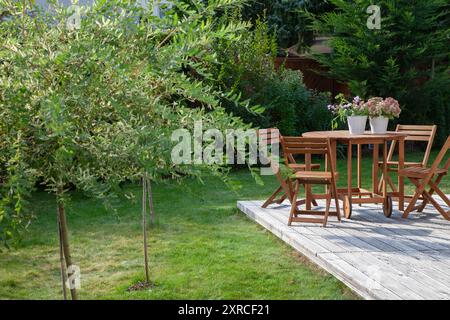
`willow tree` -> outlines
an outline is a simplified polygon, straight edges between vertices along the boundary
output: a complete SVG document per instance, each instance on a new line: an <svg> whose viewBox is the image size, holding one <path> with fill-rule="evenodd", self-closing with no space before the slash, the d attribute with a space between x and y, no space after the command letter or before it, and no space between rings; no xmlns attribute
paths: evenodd
<svg viewBox="0 0 450 320"><path fill-rule="evenodd" d="M216 53L211 50L213 42L218 40L237 41L236 32L249 26L215 18L224 10L241 5L242 0L184 1L176 1L164 17L154 17L151 11L136 5L137 1L112 0L95 2L92 7L81 8L80 24L68 29L68 23L75 13L72 9L59 6L56 1L47 1L52 5L44 12L31 6L29 1L0 0L5 18L0 24L0 176L2 182L0 214L0 237L7 245L30 222L30 206L26 206L29 196L38 181L54 196L60 235L62 267L66 267L70 278L74 263L70 252L66 205L70 196L69 189L76 188L107 203L122 191L120 186L123 181L155 181L162 177L176 179L188 176L200 177L207 171L222 175L224 171L220 164L194 166L173 164L170 157L173 144L170 138L173 129L190 128L196 120L202 120L204 128L241 128L246 127L238 119L224 112L219 103L222 99L237 99L229 93L218 91L212 86L208 66L216 61ZM73 300L78 296L73 287L71 293Z"/></svg>

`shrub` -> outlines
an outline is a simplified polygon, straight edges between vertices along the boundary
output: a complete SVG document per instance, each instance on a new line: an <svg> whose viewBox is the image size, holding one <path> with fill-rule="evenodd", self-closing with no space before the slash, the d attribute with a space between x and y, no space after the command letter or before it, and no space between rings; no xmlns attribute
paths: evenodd
<svg viewBox="0 0 450 320"><path fill-rule="evenodd" d="M285 135L298 136L307 131L320 130L328 127L331 118L326 108L329 98L327 94L320 94L306 88L302 81L302 76L301 72L282 68L273 74L271 78L266 81L265 85L257 95L251 100L266 107L266 115L271 126L279 128L281 133Z"/></svg>

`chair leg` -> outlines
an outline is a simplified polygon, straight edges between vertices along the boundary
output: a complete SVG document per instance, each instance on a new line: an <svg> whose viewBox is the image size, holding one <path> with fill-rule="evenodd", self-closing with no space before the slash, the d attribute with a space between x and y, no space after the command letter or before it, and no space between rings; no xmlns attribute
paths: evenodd
<svg viewBox="0 0 450 320"><path fill-rule="evenodd" d="M282 191L282 187L280 187L282 186L278 187L274 193L268 198L262 206L262 208L268 208L266 207L274 202L275 201L273 201L280 192Z"/></svg>
<svg viewBox="0 0 450 320"><path fill-rule="evenodd" d="M450 201L444 193L439 189L437 184L430 181L429 184L431 188L431 191L435 191L448 206L450 206ZM430 194L431 196L431 193Z"/></svg>
<svg viewBox="0 0 450 320"><path fill-rule="evenodd" d="M422 203L417 210L418 212L422 212L428 203L428 200L426 199L424 199ZM443 174L440 174L437 178L434 183L435 185L439 185L440 182L444 176ZM434 191L431 187L428 194L433 195Z"/></svg>
<svg viewBox="0 0 450 320"><path fill-rule="evenodd" d="M377 193L380 193L382 189L382 185L384 180L384 174L382 174L380 180L378 184Z"/></svg>
<svg viewBox="0 0 450 320"><path fill-rule="evenodd" d="M329 211L331 202L331 189L330 187L327 193L326 201L326 205L324 219L323 226L326 227L329 215Z"/></svg>
<svg viewBox="0 0 450 320"><path fill-rule="evenodd" d="M434 200L432 196L425 190L423 191L423 195L436 209L446 220L450 220L450 216L449 213L444 210L439 204L436 200Z"/></svg>
<svg viewBox="0 0 450 320"><path fill-rule="evenodd" d="M417 212L423 212L423 211L428 203L428 201L429 200L425 199L421 202L423 203L418 207Z"/></svg>
<svg viewBox="0 0 450 320"><path fill-rule="evenodd" d="M287 197L288 196L284 195L277 201L275 202L278 204L280 204L284 202L284 201Z"/></svg>
<svg viewBox="0 0 450 320"><path fill-rule="evenodd" d="M331 185L331 188L330 188L335 201L336 211L339 223L340 221L341 223L341 218L339 204L338 196L337 192L337 188L335 183L334 181Z"/></svg>
<svg viewBox="0 0 450 320"><path fill-rule="evenodd" d="M386 180L388 184L392 190L393 192L397 192L397 188L393 182L389 174L386 175ZM380 181L378 185L378 190L377 190L380 194L382 191L382 186L384 179L384 174L382 174L380 180Z"/></svg>
<svg viewBox="0 0 450 320"><path fill-rule="evenodd" d="M424 187L420 185L420 183L415 179L409 178L411 182L415 183L416 189L415 193L408 206L405 210L402 216L402 218L407 218L409 214L413 209L417 201L422 194L424 190Z"/></svg>
<svg viewBox="0 0 450 320"><path fill-rule="evenodd" d="M300 184L297 182L296 181L294 192L292 196L292 198L290 214L288 222L288 226L291 226L292 222L292 220L295 216L297 211L297 204L296 206L298 194Z"/></svg>
<svg viewBox="0 0 450 320"><path fill-rule="evenodd" d="M312 205L317 207L318 205L317 201L313 198L312 197L311 202ZM303 184L303 186L305 189L305 191L307 187L306 184Z"/></svg>

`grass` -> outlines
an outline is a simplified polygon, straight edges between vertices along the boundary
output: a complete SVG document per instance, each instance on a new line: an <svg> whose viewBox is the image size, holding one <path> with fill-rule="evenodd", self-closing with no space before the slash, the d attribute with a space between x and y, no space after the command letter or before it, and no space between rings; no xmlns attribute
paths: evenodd
<svg viewBox="0 0 450 320"><path fill-rule="evenodd" d="M108 212L96 201L74 193L68 214L73 261L81 268L82 289L78 292L81 299L352 299L359 298L335 278L317 267L261 227L251 221L236 209L236 201L247 199L264 199L275 189L276 183L274 177L264 177L265 186L257 186L249 174L244 171L233 172L233 177L242 183L243 188L237 192L226 189L222 182L212 177L205 179L205 185L188 179L182 185L164 184L154 186L155 207L158 219L156 226L150 229L149 251L153 286L143 291L127 292L127 288L144 279L140 214L139 203L121 202L116 215ZM20 247L15 250L0 252L0 299L61 299L61 294L54 198L40 192L35 194L33 201L37 216ZM338 168L341 173L341 184L345 179L345 161L339 161ZM450 193L450 182L448 177L442 181L445 192ZM138 196L140 191L138 185L127 188ZM370 168L370 159L364 159L364 168ZM369 178L364 180L370 187Z"/></svg>

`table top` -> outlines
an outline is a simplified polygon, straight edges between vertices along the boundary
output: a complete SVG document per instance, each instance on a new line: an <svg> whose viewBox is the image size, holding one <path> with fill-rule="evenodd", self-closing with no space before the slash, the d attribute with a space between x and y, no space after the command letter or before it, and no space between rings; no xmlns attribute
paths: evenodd
<svg viewBox="0 0 450 320"><path fill-rule="evenodd" d="M302 137L319 138L326 138L343 141L357 141L388 140L401 140L407 138L408 134L397 132L391 131L381 134L373 134L369 131L367 131L363 134L357 135L350 134L349 130L336 130L332 131L315 131L303 133Z"/></svg>

